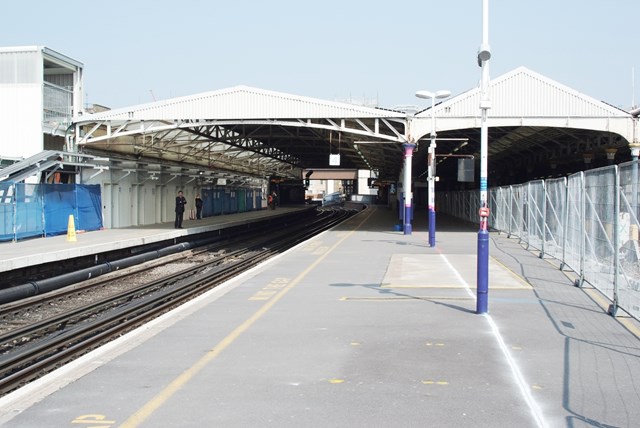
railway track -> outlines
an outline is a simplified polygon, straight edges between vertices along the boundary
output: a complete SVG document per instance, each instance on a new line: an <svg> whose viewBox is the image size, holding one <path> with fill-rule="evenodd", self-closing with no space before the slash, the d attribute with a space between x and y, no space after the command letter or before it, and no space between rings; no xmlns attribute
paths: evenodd
<svg viewBox="0 0 640 428"><path fill-rule="evenodd" d="M320 212L313 221L290 224L281 230L237 242L228 249L217 248L212 256L194 266L180 270L156 280L129 287L121 291L93 298L90 291L86 289L81 290L84 304L71 305L58 313L34 322L18 325L0 335L0 396L16 389L66 363L186 302L267 259L343 221L355 211L332 210ZM29 303L12 305L13 317L20 318L20 314L30 310L36 310L62 298L58 296L43 296L38 299L31 298ZM6 325L12 323L5 309L2 315ZM127 282L128 277L124 276L116 280ZM60 291L61 295L79 291L75 291Z"/></svg>

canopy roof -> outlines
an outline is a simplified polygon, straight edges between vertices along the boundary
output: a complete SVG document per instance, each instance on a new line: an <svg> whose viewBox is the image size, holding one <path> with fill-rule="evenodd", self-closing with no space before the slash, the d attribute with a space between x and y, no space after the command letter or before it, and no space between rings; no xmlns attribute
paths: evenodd
<svg viewBox="0 0 640 428"><path fill-rule="evenodd" d="M432 112L436 119L437 149L440 177L455 176L458 162L451 162L460 156L478 158L480 131L479 88L474 88L415 115L401 111L367 107L300 96L244 86L230 88L81 116L76 123L76 142L80 150L115 153L133 160L150 160L232 171L250 175L301 178L304 170L333 167L376 170L380 178L394 180L398 178L403 165L402 143L417 142L418 149L413 158L415 175L422 175L426 167L426 150L419 150L424 141L430 138ZM530 179L537 175L572 172L584 168L583 154L590 153L598 159L605 159L605 149L619 149L619 156L627 156L629 143L633 138L633 120L631 114L574 90L525 68L520 67L491 81L488 89L492 106L489 112L489 165L491 176L519 180L524 170Z"/></svg>

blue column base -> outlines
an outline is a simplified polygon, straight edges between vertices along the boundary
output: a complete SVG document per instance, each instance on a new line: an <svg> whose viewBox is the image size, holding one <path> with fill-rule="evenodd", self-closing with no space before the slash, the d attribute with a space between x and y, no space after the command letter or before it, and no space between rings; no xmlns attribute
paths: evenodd
<svg viewBox="0 0 640 428"><path fill-rule="evenodd" d="M404 226L404 234L407 235L411 235L412 233L412 225L410 223L406 223Z"/></svg>
<svg viewBox="0 0 640 428"><path fill-rule="evenodd" d="M489 234L487 230L481 230L478 232L477 253L477 297L476 314L488 313L488 296L489 246Z"/></svg>
<svg viewBox="0 0 640 428"><path fill-rule="evenodd" d="M429 246L431 247L435 247L436 243L436 214L434 209L430 208L429 211L428 215L429 231Z"/></svg>
<svg viewBox="0 0 640 428"><path fill-rule="evenodd" d="M405 221L404 228L404 234L409 236L412 232L411 217L411 206L405 206L405 213L404 217Z"/></svg>

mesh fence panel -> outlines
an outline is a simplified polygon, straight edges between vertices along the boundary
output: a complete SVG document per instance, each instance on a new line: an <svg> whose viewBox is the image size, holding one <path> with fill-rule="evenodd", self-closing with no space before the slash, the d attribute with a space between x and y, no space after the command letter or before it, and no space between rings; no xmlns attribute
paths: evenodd
<svg viewBox="0 0 640 428"><path fill-rule="evenodd" d="M495 189L490 189L491 200L493 203L489 226L497 230L508 232L509 228L508 218L509 220L510 204L509 205L510 198L510 187L500 187Z"/></svg>
<svg viewBox="0 0 640 428"><path fill-rule="evenodd" d="M524 227L524 213L526 192L525 189L525 185L517 185L511 186L511 203L510 236L518 237L522 241L526 235L523 229Z"/></svg>
<svg viewBox="0 0 640 428"><path fill-rule="evenodd" d="M615 209L615 181L616 167L607 167L585 172L585 253L584 274L585 280L600 290L609 298L613 298L614 270L614 251L613 240Z"/></svg>
<svg viewBox="0 0 640 428"><path fill-rule="evenodd" d="M537 180L527 183L526 189L527 193L526 216L526 227L528 234L528 239L527 243L531 247L542 251L544 249L543 245L544 241L543 237L545 226L545 189L543 180Z"/></svg>
<svg viewBox="0 0 640 428"><path fill-rule="evenodd" d="M635 318L640 319L640 246L639 242L640 226L640 191L638 181L640 173L639 161L574 174L566 178L533 181L528 183L490 189L489 200L491 211L490 224L493 229L518 238L529 246L541 250L541 254L551 256L559 260L562 268L568 267L579 275L578 283L588 282ZM466 220L477 221L479 191L465 191L440 194L448 203L441 210Z"/></svg>
<svg viewBox="0 0 640 428"><path fill-rule="evenodd" d="M545 218L544 249L544 253L553 257L561 261L564 261L563 253L565 220L566 205L567 183L566 178L546 180L545 184L546 194Z"/></svg>
<svg viewBox="0 0 640 428"><path fill-rule="evenodd" d="M567 184L567 197L566 220L565 263L568 267L582 276L582 265L585 236L584 225L584 175L582 172L568 177Z"/></svg>
<svg viewBox="0 0 640 428"><path fill-rule="evenodd" d="M41 186L37 184L16 183L16 199L17 201L15 213L15 235L16 239L21 239L29 237L40 236L43 234L43 199L40 191Z"/></svg>
<svg viewBox="0 0 640 428"><path fill-rule="evenodd" d="M640 259L639 236L640 223L639 222L640 212L639 208L640 196L638 183L639 171L639 162L633 162L628 164L621 165L619 169L620 203L619 226L619 237L618 244L620 249L619 258L619 266L620 272L618 284L618 290L619 306L631 313L634 317L640 319Z"/></svg>
<svg viewBox="0 0 640 428"><path fill-rule="evenodd" d="M12 183L4 182L0 182L0 240L5 241L13 240L14 236L14 223L15 217L14 213L15 207L15 185Z"/></svg>

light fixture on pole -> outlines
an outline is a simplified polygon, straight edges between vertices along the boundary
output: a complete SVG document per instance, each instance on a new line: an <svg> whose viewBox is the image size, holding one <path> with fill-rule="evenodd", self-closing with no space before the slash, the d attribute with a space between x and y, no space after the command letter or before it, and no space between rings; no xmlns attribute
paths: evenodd
<svg viewBox="0 0 640 428"><path fill-rule="evenodd" d="M476 313L481 314L488 312L488 282L489 244L488 221L489 214L488 195L488 168L487 164L488 150L488 134L487 117L491 104L488 94L489 78L489 62L491 55L488 39L488 0L483 0L482 7L482 16L483 20L482 31L482 42L477 56L478 64L482 68L480 94L481 126L480 169L480 206L479 210L480 224L478 235L477 248L477 291Z"/></svg>
<svg viewBox="0 0 640 428"><path fill-rule="evenodd" d="M445 90L440 90L434 93L422 90L415 93L416 97L424 99L431 99L431 120L430 143L428 151L428 205L429 247L435 247L435 224L436 220L435 205L435 191L436 169L436 141L435 118L435 98L442 99L450 96L452 92Z"/></svg>

